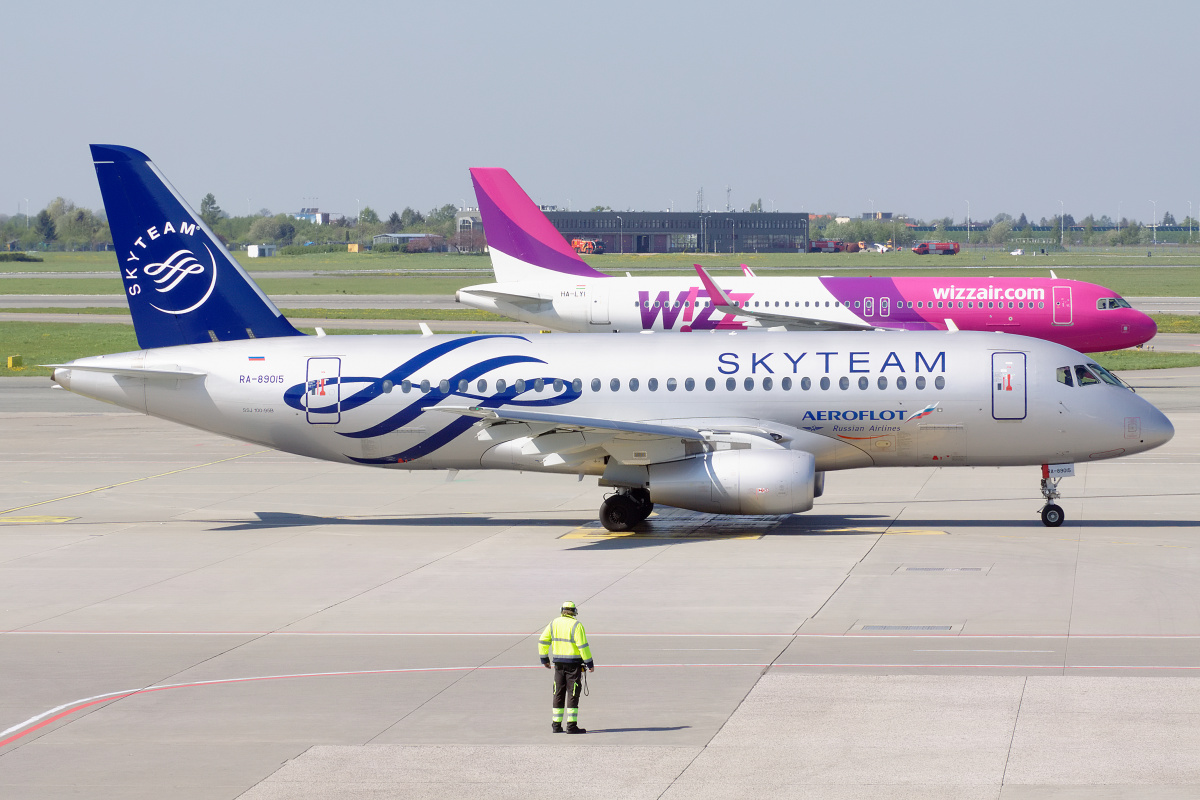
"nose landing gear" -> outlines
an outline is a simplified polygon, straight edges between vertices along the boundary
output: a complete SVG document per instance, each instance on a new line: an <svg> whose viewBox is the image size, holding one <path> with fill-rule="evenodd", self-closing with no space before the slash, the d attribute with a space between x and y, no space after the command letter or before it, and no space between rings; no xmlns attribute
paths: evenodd
<svg viewBox="0 0 1200 800"><path fill-rule="evenodd" d="M1042 507L1040 514L1043 524L1048 527L1059 527L1065 519L1065 514L1062 508L1053 502L1061 496L1057 488L1059 481L1068 474L1050 475L1049 465L1042 465L1041 492L1046 500L1046 504ZM1073 467L1069 474L1073 475Z"/></svg>
<svg viewBox="0 0 1200 800"><path fill-rule="evenodd" d="M647 490L642 487L616 493L605 499L601 506L599 516L601 524L608 530L614 532L622 532L627 531L647 518L653 510L654 505Z"/></svg>

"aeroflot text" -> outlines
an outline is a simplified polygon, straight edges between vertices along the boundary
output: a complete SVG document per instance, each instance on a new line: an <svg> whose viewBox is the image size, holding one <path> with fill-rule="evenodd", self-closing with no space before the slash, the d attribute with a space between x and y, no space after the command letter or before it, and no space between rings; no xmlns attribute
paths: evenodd
<svg viewBox="0 0 1200 800"><path fill-rule="evenodd" d="M952 285L950 287L932 288L934 298L940 300L1045 300L1045 288L1010 288L1002 289L994 286L980 287L956 287Z"/></svg>
<svg viewBox="0 0 1200 800"><path fill-rule="evenodd" d="M829 352L801 353L797 356L784 352L778 354L771 352L764 354L752 353L748 364L741 362L741 354L729 352L718 355L720 373L728 375L737 374L743 367L748 367L752 375L761 371L767 374L775 374L775 365L784 373L790 364L792 374L798 374L800 363L808 356L814 357L809 363L823 364L824 373L837 372L842 364L848 373L869 373L873 371L872 360L879 356L870 352L851 352L844 354L834 351ZM922 351L915 351L910 365L914 373L939 371L946 372L946 351L941 351L930 359ZM891 351L882 360L877 371L882 373L890 368L902 373L906 372L905 366L897 352Z"/></svg>

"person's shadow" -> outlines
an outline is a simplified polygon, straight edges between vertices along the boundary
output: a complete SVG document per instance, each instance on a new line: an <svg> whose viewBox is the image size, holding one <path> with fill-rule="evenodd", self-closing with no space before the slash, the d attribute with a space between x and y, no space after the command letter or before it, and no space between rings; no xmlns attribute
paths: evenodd
<svg viewBox="0 0 1200 800"><path fill-rule="evenodd" d="M674 726L672 727L646 727L614 728L605 729L591 728L587 729L589 733L607 733L630 732L659 732L680 730L689 728L692 726Z"/></svg>

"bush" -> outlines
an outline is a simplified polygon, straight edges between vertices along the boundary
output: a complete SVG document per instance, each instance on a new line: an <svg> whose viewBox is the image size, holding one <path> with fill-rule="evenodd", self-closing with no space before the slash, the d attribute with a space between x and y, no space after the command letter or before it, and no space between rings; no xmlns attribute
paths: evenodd
<svg viewBox="0 0 1200 800"><path fill-rule="evenodd" d="M30 256L22 252L0 253L0 261L17 262L43 262L42 258L34 256Z"/></svg>
<svg viewBox="0 0 1200 800"><path fill-rule="evenodd" d="M291 245L277 249L277 255L307 255L325 253L340 253L347 252L347 243L336 244Z"/></svg>

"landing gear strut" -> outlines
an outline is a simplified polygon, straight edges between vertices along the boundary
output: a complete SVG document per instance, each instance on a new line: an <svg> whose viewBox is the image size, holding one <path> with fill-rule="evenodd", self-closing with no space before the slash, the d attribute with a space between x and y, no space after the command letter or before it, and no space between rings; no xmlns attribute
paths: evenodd
<svg viewBox="0 0 1200 800"><path fill-rule="evenodd" d="M599 515L600 521L607 530L614 532L627 531L650 515L654 506L647 489L637 488L619 492L605 499L601 506Z"/></svg>
<svg viewBox="0 0 1200 800"><path fill-rule="evenodd" d="M1043 465L1043 476L1041 480L1041 491L1046 501L1040 512L1041 520L1046 527L1058 527L1063 523L1065 516L1063 509L1052 501L1061 496L1057 488L1061 477L1050 477L1047 469Z"/></svg>

